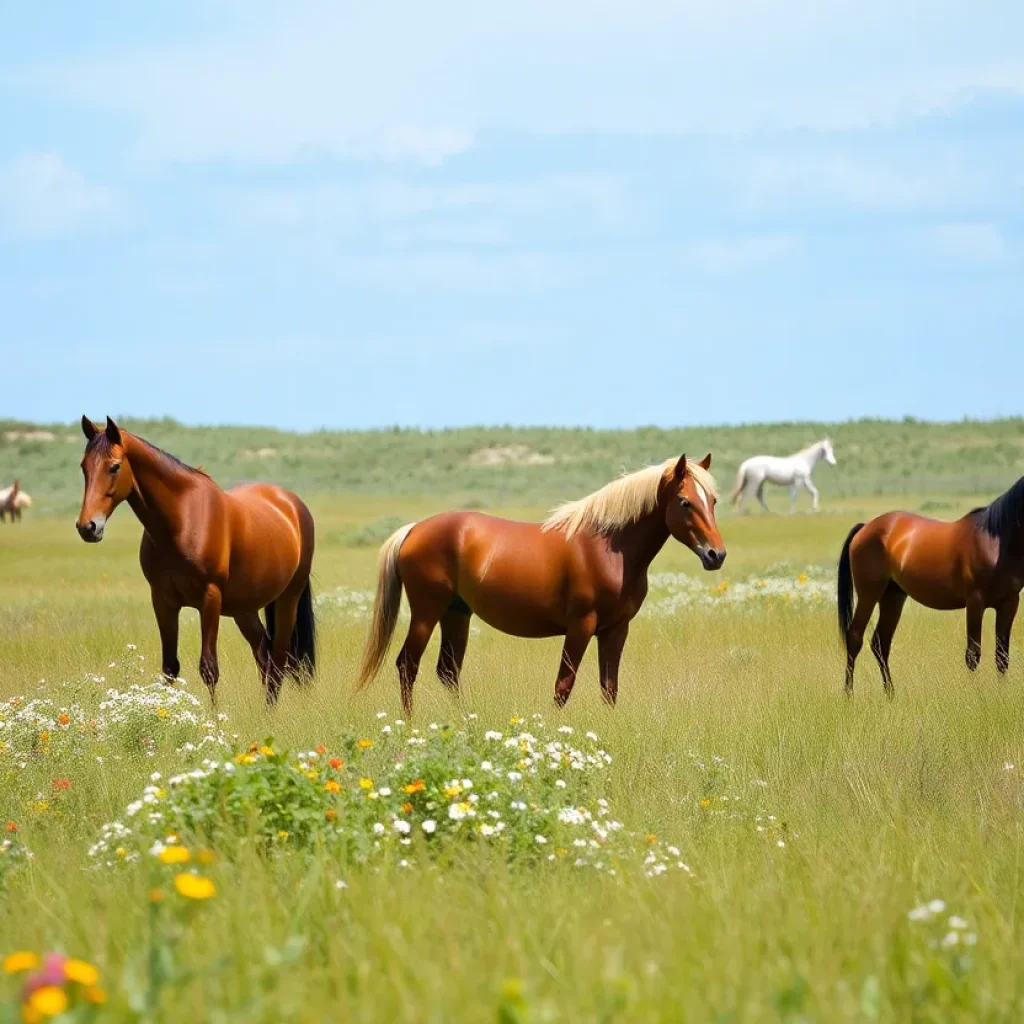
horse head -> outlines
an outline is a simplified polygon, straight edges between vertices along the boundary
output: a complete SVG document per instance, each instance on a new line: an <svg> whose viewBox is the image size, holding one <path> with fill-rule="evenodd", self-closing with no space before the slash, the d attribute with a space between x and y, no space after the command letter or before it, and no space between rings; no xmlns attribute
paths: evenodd
<svg viewBox="0 0 1024 1024"><path fill-rule="evenodd" d="M115 422L108 417L105 427L101 428L83 415L81 423L87 443L81 465L84 478L84 490L82 508L76 524L77 529L84 542L95 543L102 540L106 522L117 506L132 493L133 479L130 465L126 457L122 435Z"/></svg>
<svg viewBox="0 0 1024 1024"><path fill-rule="evenodd" d="M665 484L664 504L666 525L674 538L697 554L706 570L717 570L724 564L727 552L715 518L716 493L709 472L711 457L710 453L699 463L688 463L684 453L668 475Z"/></svg>

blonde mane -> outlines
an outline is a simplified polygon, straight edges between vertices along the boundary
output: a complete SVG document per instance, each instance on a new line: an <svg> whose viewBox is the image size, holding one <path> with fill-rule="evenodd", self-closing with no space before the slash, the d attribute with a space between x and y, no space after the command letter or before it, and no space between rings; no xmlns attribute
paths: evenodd
<svg viewBox="0 0 1024 1024"><path fill-rule="evenodd" d="M552 510L542 527L544 531L561 530L569 540L582 529L604 534L621 528L643 517L655 508L661 484L667 473L673 470L678 460L674 458L622 476L584 498L564 503ZM687 460L687 476L691 476L709 495L717 497L717 490L713 476L698 463Z"/></svg>

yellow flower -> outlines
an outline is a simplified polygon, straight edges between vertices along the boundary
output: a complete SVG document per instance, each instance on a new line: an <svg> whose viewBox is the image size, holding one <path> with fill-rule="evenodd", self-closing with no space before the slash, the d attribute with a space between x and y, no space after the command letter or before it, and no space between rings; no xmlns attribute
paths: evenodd
<svg viewBox="0 0 1024 1024"><path fill-rule="evenodd" d="M259 748L259 752L266 757L270 757L274 756L274 752L272 748L264 745Z"/></svg>
<svg viewBox="0 0 1024 1024"><path fill-rule="evenodd" d="M88 987L95 986L99 980L99 973L95 966L85 961L78 959L70 959L65 962L63 967L65 977L70 981Z"/></svg>
<svg viewBox="0 0 1024 1024"><path fill-rule="evenodd" d="M36 989L29 997L27 1001L29 1007L37 1013L45 1017L54 1017L63 1013L68 1008L68 999L63 989L58 986L48 985Z"/></svg>
<svg viewBox="0 0 1024 1024"><path fill-rule="evenodd" d="M555 851L556 856L560 858L566 856L568 852L567 848L559 847Z"/></svg>
<svg viewBox="0 0 1024 1024"><path fill-rule="evenodd" d="M282 840L286 840L289 836L289 832L285 830L279 830L278 834L278 838Z"/></svg>
<svg viewBox="0 0 1024 1024"><path fill-rule="evenodd" d="M163 707L158 708L156 713L159 718L164 720L170 717L169 711Z"/></svg>
<svg viewBox="0 0 1024 1024"><path fill-rule="evenodd" d="M456 782L452 785L444 789L444 797L451 799L460 795L462 791L462 787L460 783Z"/></svg>
<svg viewBox="0 0 1024 1024"><path fill-rule="evenodd" d="M426 786L423 779L417 779L404 787L404 792L411 795L425 790Z"/></svg>
<svg viewBox="0 0 1024 1024"><path fill-rule="evenodd" d="M330 780L325 783L325 791L332 793L337 793L341 791L341 784L334 780Z"/></svg>
<svg viewBox="0 0 1024 1024"><path fill-rule="evenodd" d="M373 788L373 783L371 779L367 778L361 778L359 781L360 788L368 790Z"/></svg>
<svg viewBox="0 0 1024 1024"><path fill-rule="evenodd" d="M127 850L123 847L118 847L115 851L115 855L119 858L125 858L127 855Z"/></svg>
<svg viewBox="0 0 1024 1024"><path fill-rule="evenodd" d="M711 800L708 798L703 798L700 802L700 806L705 808L711 806Z"/></svg>
<svg viewBox="0 0 1024 1024"><path fill-rule="evenodd" d="M808 583L808 577L806 573L800 573L797 579L797 583L801 585Z"/></svg>
<svg viewBox="0 0 1024 1024"><path fill-rule="evenodd" d="M107 999L107 995L103 989L95 986L91 986L86 989L83 994L85 1000L93 1004L98 1005L104 1004Z"/></svg>
<svg viewBox="0 0 1024 1024"><path fill-rule="evenodd" d="M657 837L653 834L646 834L644 838L648 844L653 844L657 842Z"/></svg>
<svg viewBox="0 0 1024 1024"><path fill-rule="evenodd" d="M187 863L190 859L191 855L188 849L184 847L175 845L166 847L159 853L159 860L165 864L176 864Z"/></svg>
<svg viewBox="0 0 1024 1024"><path fill-rule="evenodd" d="M513 715L510 719L510 724L514 725L518 724L522 721L521 717L517 715Z"/></svg>
<svg viewBox="0 0 1024 1024"><path fill-rule="evenodd" d="M177 874L174 880L175 889L181 896L194 900L205 900L214 896L217 888L209 878L187 873Z"/></svg>
<svg viewBox="0 0 1024 1024"><path fill-rule="evenodd" d="M36 953L29 951L17 951L7 956L3 962L3 969L5 973L12 974L35 969L39 966L40 961Z"/></svg>
<svg viewBox="0 0 1024 1024"><path fill-rule="evenodd" d="M373 747L373 741L366 738L358 740L357 744L358 748L363 749L369 749Z"/></svg>

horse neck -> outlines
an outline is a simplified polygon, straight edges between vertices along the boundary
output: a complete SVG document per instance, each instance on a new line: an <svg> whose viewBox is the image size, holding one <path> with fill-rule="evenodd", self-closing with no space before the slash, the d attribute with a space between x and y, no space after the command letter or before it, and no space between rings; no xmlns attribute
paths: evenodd
<svg viewBox="0 0 1024 1024"><path fill-rule="evenodd" d="M178 533L181 521L180 508L181 498L194 484L193 476L133 436L127 435L124 444L133 479L133 490L126 500L148 533L156 540L172 540Z"/></svg>
<svg viewBox="0 0 1024 1024"><path fill-rule="evenodd" d="M625 572L637 576L646 573L651 563L667 541L670 535L665 519L665 510L659 502L651 512L622 528L613 535L612 545L623 554Z"/></svg>
<svg viewBox="0 0 1024 1024"><path fill-rule="evenodd" d="M813 445L797 453L797 457L803 460L809 470L812 470L823 454L823 446L821 442L818 442Z"/></svg>

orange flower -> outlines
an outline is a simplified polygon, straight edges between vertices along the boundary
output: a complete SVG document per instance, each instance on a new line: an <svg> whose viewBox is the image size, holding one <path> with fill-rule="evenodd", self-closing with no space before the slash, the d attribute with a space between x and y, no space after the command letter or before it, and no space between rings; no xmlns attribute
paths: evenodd
<svg viewBox="0 0 1024 1024"><path fill-rule="evenodd" d="M426 787L425 783L423 779L418 779L404 787L404 792L410 795L424 791Z"/></svg>
<svg viewBox="0 0 1024 1024"><path fill-rule="evenodd" d="M48 742L50 737L48 731L44 730L39 733L39 738L40 742L44 743Z"/></svg>
<svg viewBox="0 0 1024 1024"><path fill-rule="evenodd" d="M344 762L339 758L332 758L328 761L331 768L336 770L344 767Z"/></svg>
<svg viewBox="0 0 1024 1024"><path fill-rule="evenodd" d="M65 726L69 724L71 720L69 715L65 713L61 713L58 717L58 723Z"/></svg>
<svg viewBox="0 0 1024 1024"><path fill-rule="evenodd" d="M341 789L341 785L337 781L333 780L329 780L325 785L325 791L332 793L338 793Z"/></svg>
<svg viewBox="0 0 1024 1024"><path fill-rule="evenodd" d="M18 827L16 823L12 821L8 821L6 824L6 831L10 833L14 833L18 831Z"/></svg>
<svg viewBox="0 0 1024 1024"><path fill-rule="evenodd" d="M317 754L322 755L326 753L326 747L322 744L318 744L316 748Z"/></svg>
<svg viewBox="0 0 1024 1024"><path fill-rule="evenodd" d="M657 842L657 837L653 834L646 834L644 838L648 844L653 844Z"/></svg>
<svg viewBox="0 0 1024 1024"><path fill-rule="evenodd" d="M149 901L155 904L162 902L165 898L166 894L164 890L155 886L149 892Z"/></svg>
<svg viewBox="0 0 1024 1024"><path fill-rule="evenodd" d="M402 811L405 813L411 813L413 809L412 803L407 802L402 805Z"/></svg>
<svg viewBox="0 0 1024 1024"><path fill-rule="evenodd" d="M59 779L55 779L53 783L53 788L56 790L70 790L71 786L71 782L69 779L61 778Z"/></svg>
<svg viewBox="0 0 1024 1024"><path fill-rule="evenodd" d="M326 819L332 821L336 818L336 811L333 809L328 809L325 813Z"/></svg>

